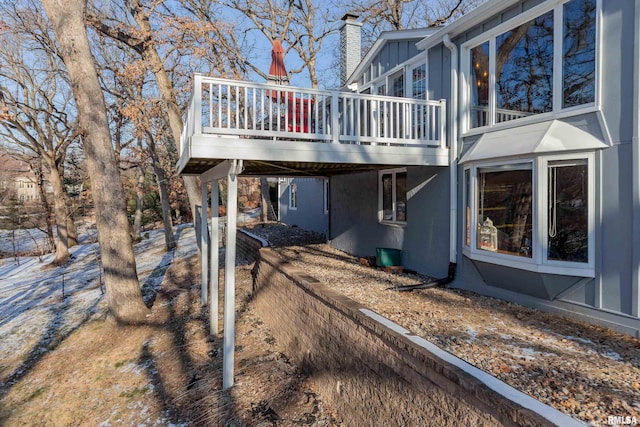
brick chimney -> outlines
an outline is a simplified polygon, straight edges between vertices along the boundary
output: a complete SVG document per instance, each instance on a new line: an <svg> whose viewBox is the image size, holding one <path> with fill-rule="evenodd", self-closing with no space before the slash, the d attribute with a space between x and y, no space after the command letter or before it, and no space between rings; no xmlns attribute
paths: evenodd
<svg viewBox="0 0 640 427"><path fill-rule="evenodd" d="M343 23L340 29L340 82L342 87L357 67L360 62L362 57L361 38L361 28L363 24L357 21L358 16L347 12L341 19Z"/></svg>

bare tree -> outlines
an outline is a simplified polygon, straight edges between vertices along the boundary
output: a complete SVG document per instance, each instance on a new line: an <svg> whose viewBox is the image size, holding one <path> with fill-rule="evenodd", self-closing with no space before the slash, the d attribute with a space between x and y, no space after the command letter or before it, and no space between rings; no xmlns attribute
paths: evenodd
<svg viewBox="0 0 640 427"><path fill-rule="evenodd" d="M58 265L66 263L69 257L69 247L76 243L76 234L67 203L68 199L63 182L64 172L64 162L67 150L77 137L77 119L74 115L74 108L70 91L60 72L60 63L55 51L49 48L48 29L35 11L26 9L20 10L14 9L16 21L12 32L4 32L0 46L0 60L6 65L0 69L0 89L5 112L0 119L0 135L13 144L18 150L39 158L41 163L37 167L40 173L42 164L49 172L48 178L54 192L53 209L56 227L56 256L52 264ZM35 46L38 50L32 52L31 56L23 55L22 49ZM44 66L37 67L38 62ZM25 41L24 36L30 39Z"/></svg>
<svg viewBox="0 0 640 427"><path fill-rule="evenodd" d="M71 83L78 111L80 130L87 162L87 166L92 185L101 258L105 274L105 282L110 313L120 322L131 322L143 320L149 309L144 304L137 276L136 266L131 237L129 233L123 189L119 178L120 174L113 150L104 100L88 39L85 24L85 2L81 0L43 0L45 10L51 21Z"/></svg>
<svg viewBox="0 0 640 427"><path fill-rule="evenodd" d="M125 0L124 5L131 14L138 27L129 26L125 17L108 17L94 9L87 17L91 26L103 35L117 40L137 52L142 58L146 67L153 73L157 87L164 104L166 117L170 127L174 143L180 141L183 123L173 84L165 67L163 59L159 53L150 20L149 12L145 8L142 2L138 0ZM195 177L188 176L183 178L190 204L192 213L196 212L195 206L200 198L200 191Z"/></svg>
<svg viewBox="0 0 640 427"><path fill-rule="evenodd" d="M345 12L350 12L360 16L360 19L363 23L363 43L365 50L371 46L383 31L388 31L430 27L443 25L475 8L486 0L430 0L426 1L406 0L350 0L346 2L334 3L336 13L335 18Z"/></svg>

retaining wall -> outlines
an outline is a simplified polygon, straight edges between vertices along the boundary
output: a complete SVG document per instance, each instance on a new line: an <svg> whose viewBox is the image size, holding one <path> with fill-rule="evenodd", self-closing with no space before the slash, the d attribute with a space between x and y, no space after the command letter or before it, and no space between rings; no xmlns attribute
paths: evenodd
<svg viewBox="0 0 640 427"><path fill-rule="evenodd" d="M313 380L323 398L335 409L346 425L429 426L463 425L470 426L520 426L573 425L575 420L515 390L479 370L475 376L469 373L476 369L338 293L301 271L288 266L286 260L270 249L252 245L259 250L253 271L255 279L254 303L260 317L267 323L280 346ZM238 233L239 240L251 239L246 234Z"/></svg>

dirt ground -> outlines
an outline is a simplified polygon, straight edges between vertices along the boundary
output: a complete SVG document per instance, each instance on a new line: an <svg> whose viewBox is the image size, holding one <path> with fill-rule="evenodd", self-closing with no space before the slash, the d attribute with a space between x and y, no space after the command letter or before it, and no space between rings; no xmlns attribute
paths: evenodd
<svg viewBox="0 0 640 427"><path fill-rule="evenodd" d="M264 238L295 268L299 268L332 288L519 390L590 425L607 425L610 416L628 417L640 421L640 340L600 327L469 292L453 289L435 288L406 292L394 291L397 286L425 283L430 278L414 274L392 274L360 264L361 260L318 242L319 238L311 233L274 224L250 227L251 232Z"/></svg>
<svg viewBox="0 0 640 427"><path fill-rule="evenodd" d="M6 383L0 390L0 426L246 426L319 426L340 425L335 416L314 390L313 386L277 347L269 330L255 314L250 303L251 278L249 266L237 267L236 384L230 391L221 391L222 347L221 338L209 338L208 333L207 312L200 307L199 265L195 256L175 262L167 272L160 291L153 302L152 314L145 324L136 326L118 326L101 314L93 317L49 351L24 362L24 371L12 382L0 376L0 384Z"/></svg>
<svg viewBox="0 0 640 427"><path fill-rule="evenodd" d="M212 339L208 333L207 310L200 305L199 262L194 256L175 261L165 274L163 283L153 302L152 313L145 324L119 327L106 318L104 306L75 330L51 339L48 349L36 349L22 360L0 360L0 426L326 426L341 425L340 418L315 390L312 382L300 373L285 354L281 353L269 329L252 310L250 265L237 266L235 384L229 392L221 390L222 349L221 336ZM281 255L328 285L435 344L526 393L591 425L606 425L608 416L636 416L640 420L640 340L596 327L491 298L452 289L432 289L403 293L393 291L394 286L426 280L421 276L391 274L359 264L359 260L323 244L321 237L303 230L274 224L251 227L251 232L267 239ZM9 367L17 363L24 367L8 378Z"/></svg>

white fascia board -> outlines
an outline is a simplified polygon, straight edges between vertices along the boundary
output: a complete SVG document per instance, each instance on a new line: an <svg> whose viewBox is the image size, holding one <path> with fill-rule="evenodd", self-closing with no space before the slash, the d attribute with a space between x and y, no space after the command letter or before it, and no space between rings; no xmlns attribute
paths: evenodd
<svg viewBox="0 0 640 427"><path fill-rule="evenodd" d="M442 42L444 35L447 34L452 38L491 18L498 13L520 2L522 0L502 0L500 1L490 0L474 9L448 25L442 28L430 36L425 38L415 45L421 50L426 50Z"/></svg>
<svg viewBox="0 0 640 427"><path fill-rule="evenodd" d="M330 163L390 165L417 165L448 166L448 149L433 147L406 146L402 147L373 146L350 144L308 143L293 141L262 141L201 136L194 136L191 140L191 158L231 159L265 161L275 162L280 161Z"/></svg>
<svg viewBox="0 0 640 427"><path fill-rule="evenodd" d="M438 32L439 28L423 28L421 29L400 30L394 31L387 31L383 32L362 59L352 74L347 80L345 84L345 87L352 83L356 82L363 72L365 67L369 66L372 59L384 46L388 41L403 40L409 40L414 39L421 40L426 37L429 38L431 34Z"/></svg>

